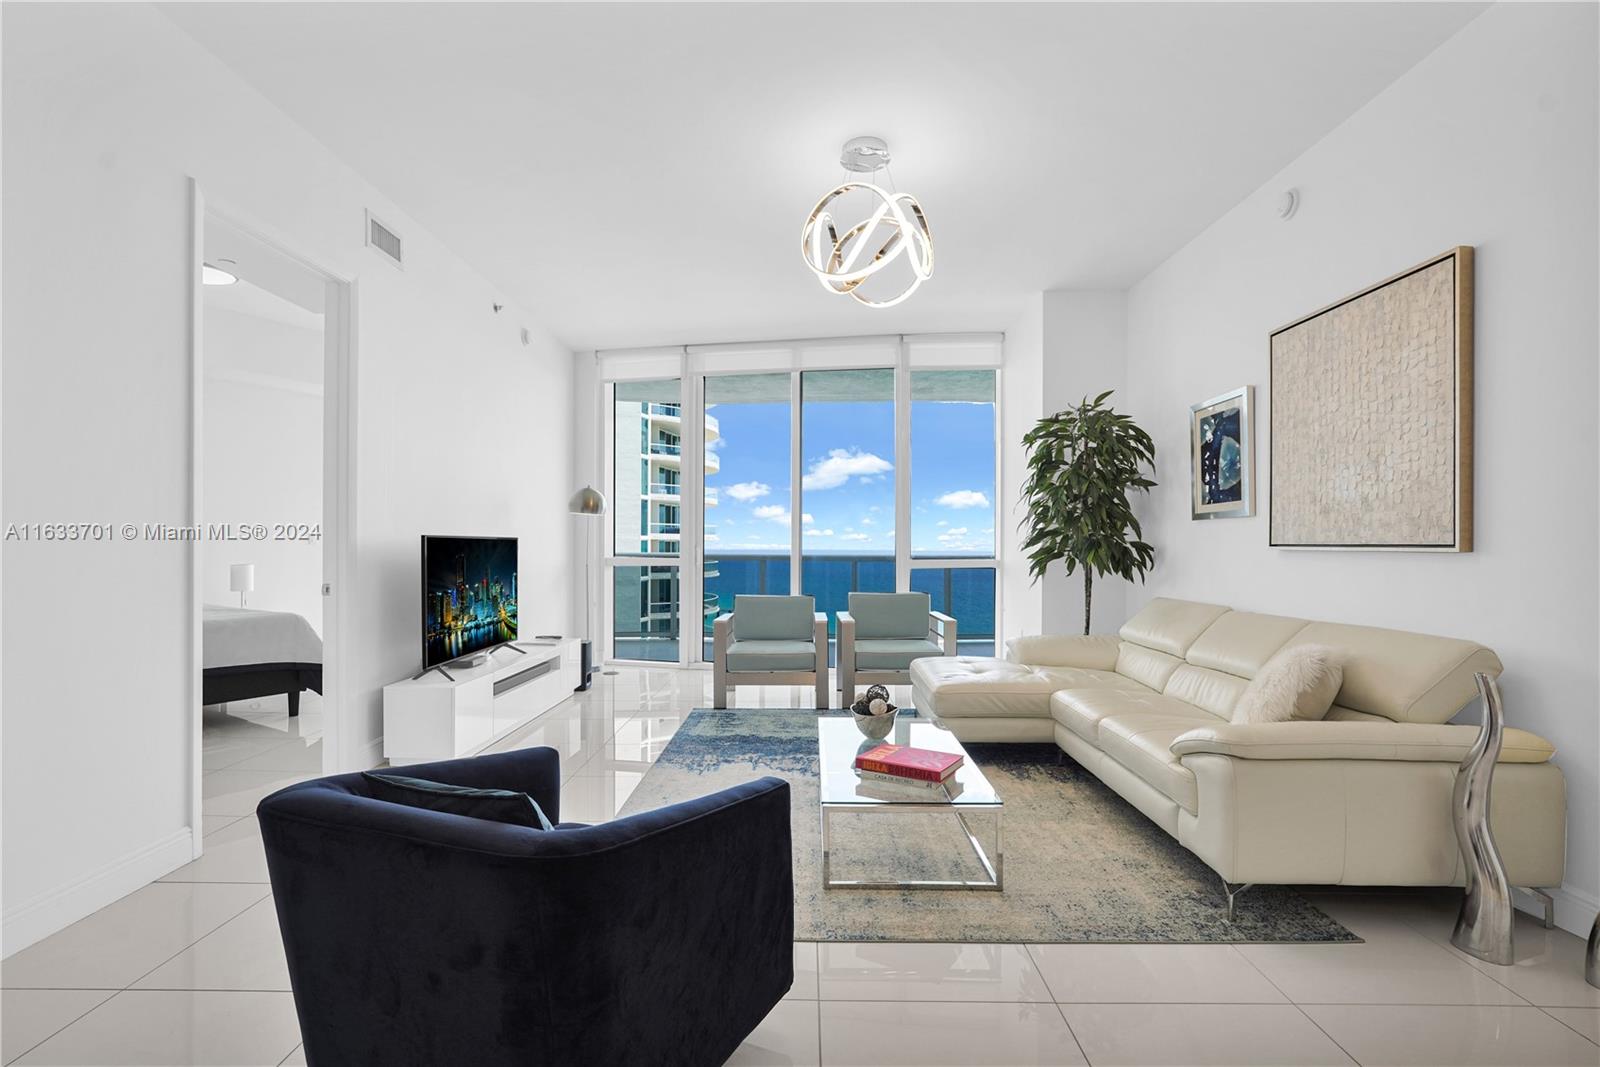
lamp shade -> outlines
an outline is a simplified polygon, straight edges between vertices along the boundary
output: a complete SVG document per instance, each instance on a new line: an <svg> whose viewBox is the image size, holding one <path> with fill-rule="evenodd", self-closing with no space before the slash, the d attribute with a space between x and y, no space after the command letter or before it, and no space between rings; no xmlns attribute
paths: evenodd
<svg viewBox="0 0 1600 1067"><path fill-rule="evenodd" d="M590 486L585 486L574 493L569 502L569 512L574 514L598 516L604 514L607 509L607 500L602 493Z"/></svg>
<svg viewBox="0 0 1600 1067"><path fill-rule="evenodd" d="M230 569L230 591L237 592L249 592L254 590L254 564L244 563L246 564L231 564Z"/></svg>

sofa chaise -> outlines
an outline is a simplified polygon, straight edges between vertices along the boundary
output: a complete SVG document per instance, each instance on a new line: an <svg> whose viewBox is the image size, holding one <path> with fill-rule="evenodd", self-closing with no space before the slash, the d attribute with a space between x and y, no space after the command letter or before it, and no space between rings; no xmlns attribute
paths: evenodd
<svg viewBox="0 0 1600 1067"><path fill-rule="evenodd" d="M1451 821L1452 790L1458 767L1480 728L1447 721L1476 699L1475 671L1498 676L1502 664L1492 650L1466 640L1231 610L1218 605L1157 598L1127 621L1117 636L1031 636L1008 641L1006 659L943 656L911 663L915 706L967 741L1052 742L1212 867L1226 883L1231 915L1235 894L1247 884L1460 885L1465 871ZM1538 888L1560 885L1565 862L1565 783L1549 742L1526 731L1508 728L1492 791L1491 822L1512 883L1537 892L1550 918L1550 898ZM1343 683L1325 720L1234 725L1230 713L1250 680L1278 650L1305 643L1330 647L1343 659Z"/></svg>

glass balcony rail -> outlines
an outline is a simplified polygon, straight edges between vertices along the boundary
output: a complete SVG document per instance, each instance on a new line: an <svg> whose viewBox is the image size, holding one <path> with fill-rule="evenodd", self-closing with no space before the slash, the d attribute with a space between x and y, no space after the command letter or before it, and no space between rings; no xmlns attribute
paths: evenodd
<svg viewBox="0 0 1600 1067"><path fill-rule="evenodd" d="M681 456L681 446L677 444L670 444L663 442L648 442L648 452L653 455L670 456Z"/></svg>
<svg viewBox="0 0 1600 1067"><path fill-rule="evenodd" d="M664 482L650 482L647 488L647 492L652 495L660 495L677 497L681 495L681 484Z"/></svg>
<svg viewBox="0 0 1600 1067"><path fill-rule="evenodd" d="M650 414L681 418L681 404L676 404L651 402L646 405L646 410Z"/></svg>
<svg viewBox="0 0 1600 1067"><path fill-rule="evenodd" d="M679 590L676 566L644 565L640 566L619 566L614 569L612 653L618 659L663 662L676 662L679 655L679 623L675 605Z"/></svg>
<svg viewBox="0 0 1600 1067"><path fill-rule="evenodd" d="M648 524L650 534L655 535L679 535L681 532L681 524L674 522L652 522Z"/></svg>

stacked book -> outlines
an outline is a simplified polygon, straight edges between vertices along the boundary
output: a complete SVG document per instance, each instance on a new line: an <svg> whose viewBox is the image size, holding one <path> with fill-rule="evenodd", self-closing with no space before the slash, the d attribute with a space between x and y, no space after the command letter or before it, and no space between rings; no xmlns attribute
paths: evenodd
<svg viewBox="0 0 1600 1067"><path fill-rule="evenodd" d="M937 788L947 784L964 761L960 754L885 743L859 754L854 761L855 768L863 781L880 781Z"/></svg>

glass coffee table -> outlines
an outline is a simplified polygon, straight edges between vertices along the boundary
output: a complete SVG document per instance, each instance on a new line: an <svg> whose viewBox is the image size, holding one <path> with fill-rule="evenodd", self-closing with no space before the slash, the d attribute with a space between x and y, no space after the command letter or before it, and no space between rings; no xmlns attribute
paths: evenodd
<svg viewBox="0 0 1600 1067"><path fill-rule="evenodd" d="M891 733L880 742L866 739L850 715L818 715L823 885L825 889L918 889L1002 891L1003 886L1002 799L954 734L913 713L901 713ZM953 815L987 879L978 880L870 880L833 878L831 869L832 817L845 812L887 817L896 815L938 813ZM944 786L903 785L860 776L853 766L857 754L880 743L901 744L963 755L962 764ZM992 830L993 858L984 848L970 820L978 819Z"/></svg>

